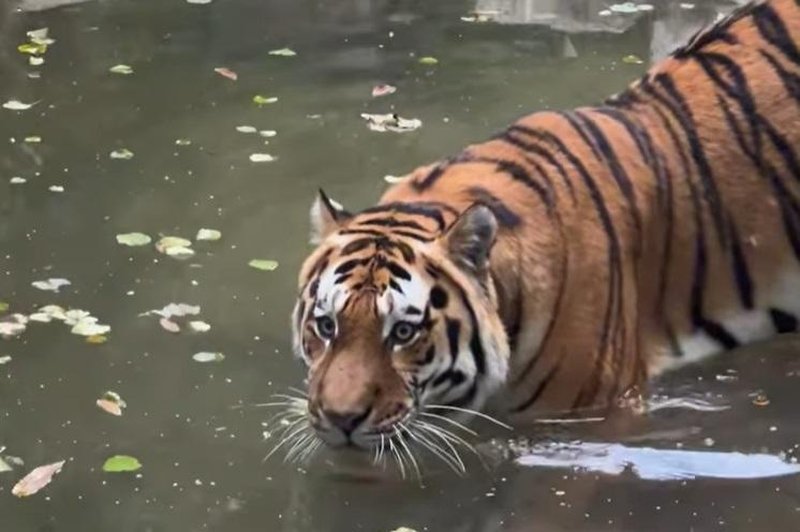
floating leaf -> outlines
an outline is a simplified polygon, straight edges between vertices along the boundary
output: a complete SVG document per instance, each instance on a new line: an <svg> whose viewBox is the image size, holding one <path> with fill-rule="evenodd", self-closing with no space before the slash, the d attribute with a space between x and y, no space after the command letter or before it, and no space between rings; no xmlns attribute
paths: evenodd
<svg viewBox="0 0 800 532"><path fill-rule="evenodd" d="M189 327L195 332L205 332L210 331L211 327L208 323L201 321L189 321Z"/></svg>
<svg viewBox="0 0 800 532"><path fill-rule="evenodd" d="M29 30L26 34L32 43L39 43L43 44L48 45L55 43L55 40L49 38L49 28L45 27L34 30Z"/></svg>
<svg viewBox="0 0 800 532"><path fill-rule="evenodd" d="M30 109L30 108L38 102L36 102L29 104L24 103L17 100L9 100L2 105L3 108L10 110L20 111Z"/></svg>
<svg viewBox="0 0 800 532"><path fill-rule="evenodd" d="M138 459L134 457L126 455L115 455L106 460L102 467L103 471L112 473L125 472L132 472L141 469L142 465Z"/></svg>
<svg viewBox="0 0 800 532"><path fill-rule="evenodd" d="M45 60L43 57L35 56L29 56L28 61L29 65L34 66L39 66L43 64L44 64Z"/></svg>
<svg viewBox="0 0 800 532"><path fill-rule="evenodd" d="M169 332L175 333L179 333L181 329L180 328L179 324L176 323L167 318L162 317L159 321L160 326Z"/></svg>
<svg viewBox="0 0 800 532"><path fill-rule="evenodd" d="M54 475L60 472L66 461L60 461L54 463L38 467L34 469L19 481L16 484L12 489L12 494L18 497L24 497L33 495L50 483Z"/></svg>
<svg viewBox="0 0 800 532"><path fill-rule="evenodd" d="M261 95L255 95L252 100L255 104L260 106L262 105L274 103L278 101L278 97L268 97Z"/></svg>
<svg viewBox="0 0 800 532"><path fill-rule="evenodd" d="M64 187L60 185L51 185L51 186L47 188L52 192L55 192L60 193L65 191Z"/></svg>
<svg viewBox="0 0 800 532"><path fill-rule="evenodd" d="M209 4L213 1L211 0L185 0L190 4L201 5L205 5Z"/></svg>
<svg viewBox="0 0 800 532"><path fill-rule="evenodd" d="M125 401L115 392L111 391L106 391L101 398L96 401L97 406L103 410L113 415L118 416L122 416L122 411L127 405Z"/></svg>
<svg viewBox="0 0 800 532"><path fill-rule="evenodd" d="M103 335L107 333L111 330L110 326L97 323L97 318L89 316L79 321L72 327L71 332L73 334L89 337Z"/></svg>
<svg viewBox="0 0 800 532"><path fill-rule="evenodd" d="M166 255L177 259L185 259L192 256L196 253L192 248L188 247L176 246L172 246L174 247L167 248L165 252Z"/></svg>
<svg viewBox="0 0 800 532"><path fill-rule="evenodd" d="M249 156L250 161L255 163L268 162L272 162L276 158L269 154L263 153L254 153Z"/></svg>
<svg viewBox="0 0 800 532"><path fill-rule="evenodd" d="M42 137L40 136L28 136L23 139L25 143L41 143L42 141Z"/></svg>
<svg viewBox="0 0 800 532"><path fill-rule="evenodd" d="M362 113L361 117L365 119L370 130L381 132L391 131L400 133L413 131L421 127L422 123L420 119L409 119L403 118L394 113L390 114L376 114Z"/></svg>
<svg viewBox="0 0 800 532"><path fill-rule="evenodd" d="M235 128L237 132L248 134L255 133L258 131L255 127L247 125L242 125Z"/></svg>
<svg viewBox="0 0 800 532"><path fill-rule="evenodd" d="M32 286L38 289L46 291L59 292L61 287L70 285L71 283L69 280L60 278L52 278L42 281L36 281L32 283Z"/></svg>
<svg viewBox="0 0 800 532"><path fill-rule="evenodd" d="M12 360L12 357L9 355L4 355L0 356L0 365L2 365L6 364Z"/></svg>
<svg viewBox="0 0 800 532"><path fill-rule="evenodd" d="M133 69L131 66L124 64L117 64L119 65L112 66L109 70L109 72L117 74L125 75L129 75L133 74Z"/></svg>
<svg viewBox="0 0 800 532"><path fill-rule="evenodd" d="M622 62L628 64L643 64L644 62L640 57L634 54L629 54L631 55L627 55L622 58Z"/></svg>
<svg viewBox="0 0 800 532"><path fill-rule="evenodd" d="M225 67L218 67L214 69L214 72L230 80L234 81L238 81L238 74L235 72Z"/></svg>
<svg viewBox="0 0 800 532"><path fill-rule="evenodd" d="M114 159L129 160L134 157L134 153L128 149L124 148L118 149L110 152L110 158Z"/></svg>
<svg viewBox="0 0 800 532"><path fill-rule="evenodd" d="M18 51L24 54L37 55L41 55L47 52L47 45L43 43L24 43L17 47Z"/></svg>
<svg viewBox="0 0 800 532"><path fill-rule="evenodd" d="M269 138L273 137L277 135L277 131L273 130L262 130L258 132L260 136L267 138Z"/></svg>
<svg viewBox="0 0 800 532"><path fill-rule="evenodd" d="M7 303L3 301L0 301L0 312L5 312L9 309L10 305Z"/></svg>
<svg viewBox="0 0 800 532"><path fill-rule="evenodd" d="M279 265L278 261L273 260L263 259L253 259L248 262L248 265L253 268L265 271L273 271L277 269Z"/></svg>
<svg viewBox="0 0 800 532"><path fill-rule="evenodd" d="M178 247L187 248L191 246L192 242L189 240L180 237L170 236L164 236L156 242L155 247L158 252L166 254L169 248Z"/></svg>
<svg viewBox="0 0 800 532"><path fill-rule="evenodd" d="M296 56L297 54L295 51L289 48L283 48L269 51L269 55L289 57Z"/></svg>
<svg viewBox="0 0 800 532"><path fill-rule="evenodd" d="M27 182L27 179L20 177L15 177L17 176L10 178L9 183L12 184L23 184Z"/></svg>
<svg viewBox="0 0 800 532"><path fill-rule="evenodd" d="M105 343L109 340L106 336L99 334L97 335L91 335L85 338L86 343L94 345L100 345Z"/></svg>
<svg viewBox="0 0 800 532"><path fill-rule="evenodd" d="M439 63L438 59L432 56L424 56L419 58L418 62L421 64L426 65L435 65Z"/></svg>
<svg viewBox="0 0 800 532"><path fill-rule="evenodd" d="M219 362L223 361L225 358L224 354L217 352L197 352L192 357L194 361L202 363Z"/></svg>
<svg viewBox="0 0 800 532"><path fill-rule="evenodd" d="M188 146L192 144L192 141L189 139L175 139L175 144L179 146Z"/></svg>
<svg viewBox="0 0 800 532"><path fill-rule="evenodd" d="M139 246L148 245L152 240L150 236L146 234L138 232L132 232L130 233L125 233L116 235L116 240L119 244L128 246L133 247Z"/></svg>
<svg viewBox="0 0 800 532"><path fill-rule="evenodd" d="M395 93L397 90L397 88L391 85L387 84L381 84L373 87L372 92L372 97L379 97L389 95Z"/></svg>
<svg viewBox="0 0 800 532"><path fill-rule="evenodd" d="M680 3L679 6L681 9L690 10L694 9L697 6L693 3Z"/></svg>
<svg viewBox="0 0 800 532"><path fill-rule="evenodd" d="M216 241L221 239L222 235L220 231L212 229L201 228L198 232L196 236L196 240L201 241Z"/></svg>
<svg viewBox="0 0 800 532"><path fill-rule="evenodd" d="M142 315L154 314L168 319L174 317L181 317L189 315L199 315L201 308L200 306L191 305L183 303L170 303L161 309L153 310L147 312Z"/></svg>

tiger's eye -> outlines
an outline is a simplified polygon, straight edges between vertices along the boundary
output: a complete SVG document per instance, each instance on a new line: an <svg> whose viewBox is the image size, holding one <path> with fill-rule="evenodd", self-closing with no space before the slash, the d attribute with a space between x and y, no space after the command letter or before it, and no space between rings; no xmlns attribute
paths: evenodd
<svg viewBox="0 0 800 532"><path fill-rule="evenodd" d="M411 340L417 332L417 326L407 322L398 322L393 329L391 335L393 341L398 344L404 344Z"/></svg>
<svg viewBox="0 0 800 532"><path fill-rule="evenodd" d="M316 319L316 330L319 337L323 339L328 340L334 337L336 332L336 325L333 319L328 316L321 316Z"/></svg>

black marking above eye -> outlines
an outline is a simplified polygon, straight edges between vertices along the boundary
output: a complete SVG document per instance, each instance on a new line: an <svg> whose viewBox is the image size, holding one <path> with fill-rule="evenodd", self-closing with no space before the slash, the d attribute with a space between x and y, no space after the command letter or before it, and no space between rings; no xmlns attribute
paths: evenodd
<svg viewBox="0 0 800 532"><path fill-rule="evenodd" d="M430 296L430 301L432 305L435 309L442 309L446 307L448 303L448 296L446 292L439 286L434 286L431 291Z"/></svg>
<svg viewBox="0 0 800 532"><path fill-rule="evenodd" d="M386 264L387 267L393 275L401 279L406 280L411 280L411 276L408 271L396 263L391 261L387 261Z"/></svg>
<svg viewBox="0 0 800 532"><path fill-rule="evenodd" d="M414 306L410 305L409 306L405 308L405 313L409 315L420 315L422 314L422 310Z"/></svg>

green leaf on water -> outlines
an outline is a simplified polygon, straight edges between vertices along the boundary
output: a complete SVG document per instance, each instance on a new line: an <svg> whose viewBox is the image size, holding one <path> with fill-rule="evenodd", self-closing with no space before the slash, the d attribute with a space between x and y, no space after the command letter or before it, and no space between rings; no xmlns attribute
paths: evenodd
<svg viewBox="0 0 800 532"><path fill-rule="evenodd" d="M107 459L103 465L102 469L106 472L116 473L119 472L131 472L141 469L142 465L137 458L125 455L116 455Z"/></svg>
<svg viewBox="0 0 800 532"><path fill-rule="evenodd" d="M39 55L44 54L47 50L47 45L43 43L25 43L18 46L18 51L25 54L35 55Z"/></svg>
<svg viewBox="0 0 800 532"><path fill-rule="evenodd" d="M10 306L9 304L3 301L0 301L0 312L4 312L8 310Z"/></svg>
<svg viewBox="0 0 800 532"><path fill-rule="evenodd" d="M116 235L116 239L118 243L124 245L133 247L137 246L141 246L149 244L152 240L150 236L146 234L138 232L129 233L121 234Z"/></svg>
<svg viewBox="0 0 800 532"><path fill-rule="evenodd" d="M252 101L257 105L261 106L262 105L274 103L278 101L278 97L268 97L258 94L253 97Z"/></svg>
<svg viewBox="0 0 800 532"><path fill-rule="evenodd" d="M123 64L119 64L111 67L109 70L112 73L118 74L127 75L133 74L133 69L131 66Z"/></svg>
<svg viewBox="0 0 800 532"><path fill-rule="evenodd" d="M296 56L297 54L295 51L287 47L288 48L284 48L268 51L269 55L289 57Z"/></svg>
<svg viewBox="0 0 800 532"><path fill-rule="evenodd" d="M279 265L277 261L273 260L263 259L253 259L248 262L248 265L253 268L265 271L273 271L277 269Z"/></svg>
<svg viewBox="0 0 800 532"><path fill-rule="evenodd" d="M430 56L424 56L419 58L418 62L421 64L426 65L435 65L439 62L437 58Z"/></svg>

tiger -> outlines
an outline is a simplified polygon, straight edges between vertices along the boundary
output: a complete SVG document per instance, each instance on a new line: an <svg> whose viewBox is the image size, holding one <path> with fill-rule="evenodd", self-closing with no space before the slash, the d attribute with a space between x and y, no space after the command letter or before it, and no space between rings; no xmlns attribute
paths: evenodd
<svg viewBox="0 0 800 532"><path fill-rule="evenodd" d="M598 105L565 110L542 110L523 117L482 143L471 144L459 153L413 170L387 189L376 205L353 213L320 191L310 211L312 251L300 267L297 299L292 315L293 349L307 368L307 421L325 445L370 450L386 439L404 439L410 422L425 415L454 420L461 413L499 412L514 425L529 423L545 413L611 409L628 390L643 389L657 375L741 345L799 329L800 294L800 3L796 0L766 0L745 5L701 31L627 87Z"/></svg>

